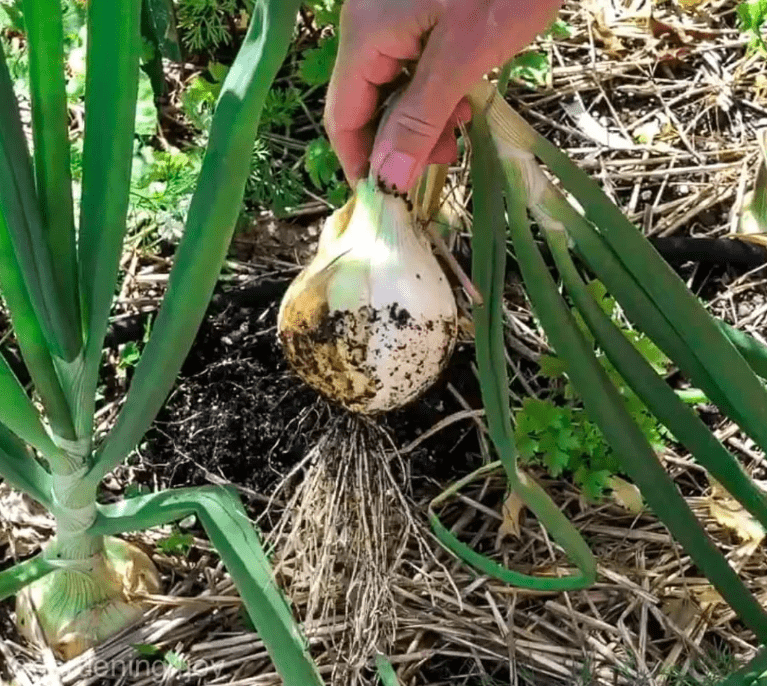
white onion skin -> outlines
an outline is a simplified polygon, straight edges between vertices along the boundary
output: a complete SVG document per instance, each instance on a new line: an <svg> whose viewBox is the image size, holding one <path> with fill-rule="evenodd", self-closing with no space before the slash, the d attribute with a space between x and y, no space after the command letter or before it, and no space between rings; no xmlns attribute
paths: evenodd
<svg viewBox="0 0 767 686"><path fill-rule="evenodd" d="M419 229L413 226L405 200L378 190L368 179L358 183L355 197L326 221L315 258L292 283L282 300L278 320L278 336L292 369L311 387L352 411L364 414L378 414L398 408L415 399L436 380L449 359L457 336L457 310L451 287Z"/></svg>

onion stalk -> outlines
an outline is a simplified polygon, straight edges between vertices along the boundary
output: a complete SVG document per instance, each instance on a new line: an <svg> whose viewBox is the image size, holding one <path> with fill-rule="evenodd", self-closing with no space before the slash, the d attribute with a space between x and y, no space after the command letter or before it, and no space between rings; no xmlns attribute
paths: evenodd
<svg viewBox="0 0 767 686"><path fill-rule="evenodd" d="M82 193L76 232L69 166L69 141L63 53L63 9L60 0L23 0L24 22L28 33L35 160L32 164L8 68L0 47L0 254L0 288L42 412L0 355L0 477L44 505L55 516L56 534L39 555L0 571L0 600L16 594L18 628L31 640L49 645L61 659L70 659L142 618L147 594L159 590L158 574L148 555L114 536L165 524L195 513L238 588L250 616L286 686L319 686L322 680L282 593L275 581L260 539L236 494L223 487L166 490L102 505L96 501L101 480L128 456L147 431L173 385L206 310L227 251L243 196L258 122L268 90L288 51L300 0L254 0L249 28L220 92L202 168L160 310L115 423L104 437L95 435L95 405L105 334L118 281L129 196L141 42L141 12L156 0L91 0L88 4L88 25Z"/></svg>
<svg viewBox="0 0 767 686"><path fill-rule="evenodd" d="M725 414L738 423L764 449L767 445L767 392L754 371L763 370L764 346L717 323L646 240L590 178L581 172L564 153L537 134L506 102L488 82L481 82L470 93L473 112L471 135L474 153L483 163L471 165L474 179L489 185L481 174L489 168L496 193L483 193L475 182L472 247L475 258L482 253L499 262L494 268L502 274L507 225L525 286L536 314L585 406L648 503L700 569L762 643L767 639L767 614L704 531L624 405L620 394L595 357L592 343L577 326L565 297L569 296L599 346L652 413L682 441L705 468L725 480L730 494L763 523L767 523L767 501L737 461L629 344L592 299L567 251L575 249L629 316ZM492 347L492 327L483 322L488 313L475 310L480 378L492 437L509 477L509 485L534 511L544 500L540 494L526 493L517 482L506 400L507 388L496 383L501 364L483 364L482 350ZM493 565L456 539L433 515L432 524L443 543L486 573L508 579L510 572ZM539 225L553 255L565 288L562 292L547 267L531 233L531 217ZM503 295L502 284L478 281L491 315L499 310ZM564 548L569 538L560 521L543 522ZM572 205L541 169L542 162L573 197ZM531 587L554 581L543 579L524 582ZM444 501L444 493L432 505Z"/></svg>

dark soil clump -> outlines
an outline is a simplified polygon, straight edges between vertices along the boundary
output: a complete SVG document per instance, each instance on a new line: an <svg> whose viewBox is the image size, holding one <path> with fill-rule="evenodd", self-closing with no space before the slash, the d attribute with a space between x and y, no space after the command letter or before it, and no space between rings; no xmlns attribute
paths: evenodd
<svg viewBox="0 0 767 686"><path fill-rule="evenodd" d="M308 453L334 416L346 411L326 401L290 372L276 336L277 300L254 307L232 305L220 313L209 315L203 323L181 373L180 379L149 434L134 474L149 487L159 474L163 486L201 485L219 477L267 496L282 477ZM474 356L472 345L459 346L439 382L414 403L379 420L398 447L403 447L450 414L463 409L447 387L448 380L475 409L481 407L478 385L470 366ZM475 426L467 420L450 425L407 454L414 484L428 485L429 492L468 472L480 459Z"/></svg>
<svg viewBox="0 0 767 686"><path fill-rule="evenodd" d="M329 408L311 391L289 373L274 333L276 305L261 311L233 306L204 322L181 372L181 378L147 437L147 449L142 455L148 479L159 464L166 465L162 473L168 486L198 485L211 482L206 472L261 492L267 490L293 464L304 456L314 434L325 422Z"/></svg>

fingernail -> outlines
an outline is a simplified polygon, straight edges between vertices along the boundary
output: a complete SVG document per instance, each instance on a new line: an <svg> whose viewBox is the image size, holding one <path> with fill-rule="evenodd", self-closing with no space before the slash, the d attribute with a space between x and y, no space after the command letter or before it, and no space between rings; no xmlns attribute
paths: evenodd
<svg viewBox="0 0 767 686"><path fill-rule="evenodd" d="M409 190L416 165L416 160L410 154L393 151L385 159L379 169L378 176L388 188L396 188L402 191Z"/></svg>

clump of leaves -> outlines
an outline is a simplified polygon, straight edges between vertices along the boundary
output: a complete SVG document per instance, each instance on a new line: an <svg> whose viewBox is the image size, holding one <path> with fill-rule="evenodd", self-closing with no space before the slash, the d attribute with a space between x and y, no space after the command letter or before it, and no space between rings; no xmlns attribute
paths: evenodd
<svg viewBox="0 0 767 686"><path fill-rule="evenodd" d="M282 89L284 88L272 88L267 95L265 100L261 118L260 130L270 130L278 128L289 130L293 123L294 114L300 107L301 102L299 92L294 88Z"/></svg>
<svg viewBox="0 0 767 686"><path fill-rule="evenodd" d="M340 13L343 2L343 0L308 0L305 4L310 8L314 16L315 22L320 26L332 25L337 27L339 23Z"/></svg>
<svg viewBox="0 0 767 686"><path fill-rule="evenodd" d="M148 341L151 331L152 317L150 316L147 320L144 326L144 330L141 342L135 341L129 341L121 346L118 355L118 361L117 366L118 374L124 374L127 369L134 367L138 364L144 347Z"/></svg>
<svg viewBox="0 0 767 686"><path fill-rule="evenodd" d="M522 82L528 87L532 89L539 87L545 86L550 72L550 65L548 56L540 51L531 50L520 53L511 60L509 74L510 78Z"/></svg>
<svg viewBox="0 0 767 686"><path fill-rule="evenodd" d="M270 207L277 216L284 215L289 208L298 204L303 200L304 188L300 173L285 160L277 159L273 156L269 145L261 139L257 139L255 143L251 163L251 170L246 184L245 199L249 202Z"/></svg>
<svg viewBox="0 0 767 686"><path fill-rule="evenodd" d="M148 166L137 182L137 188L146 191L143 195L138 196L154 209L167 209L179 199L193 191L202 161L201 151L195 149L185 152L172 148L167 151L153 151Z"/></svg>
<svg viewBox="0 0 767 686"><path fill-rule="evenodd" d="M322 86L328 83L332 74L338 50L338 38L335 34L320 39L318 47L304 50L298 72L302 80L311 86Z"/></svg>
<svg viewBox="0 0 767 686"><path fill-rule="evenodd" d="M314 186L323 192L329 203L337 207L341 206L345 201L348 195L348 187L339 180L338 173L341 167L339 161L328 140L323 137L312 140L307 147L304 158L304 166Z"/></svg>
<svg viewBox="0 0 767 686"><path fill-rule="evenodd" d="M156 547L162 552L168 555L175 555L186 556L194 543L194 536L189 533L182 533L178 530L174 529L173 533L166 537L159 540Z"/></svg>
<svg viewBox="0 0 767 686"><path fill-rule="evenodd" d="M221 45L232 43L232 26L246 26L253 8L253 0L181 0L178 5L177 22L184 44L193 51L214 50Z"/></svg>
<svg viewBox="0 0 767 686"><path fill-rule="evenodd" d="M767 0L752 0L745 2L741 2L737 8L740 30L751 35L751 41L752 47L757 47L763 51L767 51L767 47L762 35L762 29L767 18Z"/></svg>
<svg viewBox="0 0 767 686"><path fill-rule="evenodd" d="M245 202L269 207L278 215L284 214L289 207L299 204L303 198L303 185L300 172L288 161L276 146L264 135L276 129L287 131L292 127L294 114L300 106L300 95L295 88L273 88L267 96L259 126L260 136L256 140L251 161L251 170L245 189ZM215 105L228 68L220 63L212 62L208 65L207 76L196 76L189 84L182 95L182 106L188 119L201 132L198 141L201 147L205 144Z"/></svg>
<svg viewBox="0 0 767 686"><path fill-rule="evenodd" d="M323 86L329 82L338 52L338 37L332 29L338 26L342 0L310 0L307 4L312 11L315 22L325 35L320 38L316 47L304 50L298 68L298 74L304 82L311 86Z"/></svg>
<svg viewBox="0 0 767 686"><path fill-rule="evenodd" d="M206 136L210 126L216 101L221 89L224 78L227 72L227 66L214 62L209 62L207 70L210 77L196 76L185 87L181 95L182 108L185 114L192 124L202 135Z"/></svg>
<svg viewBox="0 0 767 686"><path fill-rule="evenodd" d="M123 345L119 353L118 366L119 369L124 369L135 366L138 362L140 358L141 352L138 345L135 341L131 341Z"/></svg>
<svg viewBox="0 0 767 686"><path fill-rule="evenodd" d="M300 169L300 160L291 160L285 151L268 134L278 131L288 133L293 125L295 113L301 106L301 95L295 87L285 88L272 88L266 99L259 127L260 136L256 141L251 159L251 171L245 188L245 202L268 207L277 215L282 215L303 200L305 192L304 182ZM303 160L304 168L314 186L335 206L340 206L345 201L348 191L339 174L340 164L327 139L321 136L308 144ZM191 81L182 95L182 105L188 118L201 133L200 145L204 143L212 118L213 111L227 68L223 65L212 62L208 65L208 77L198 76Z"/></svg>
<svg viewBox="0 0 767 686"><path fill-rule="evenodd" d="M536 50L527 50L514 57L509 63L509 78L521 82L530 89L546 86L551 70L549 56L544 52ZM569 37L572 31L571 26L562 20L555 20L543 35L543 38L559 39Z"/></svg>
<svg viewBox="0 0 767 686"><path fill-rule="evenodd" d="M193 78L181 94L182 106L191 123L205 136L211 124L214 107L228 70L226 65L212 61L207 64L207 75ZM289 129L293 122L293 115L300 106L300 95L295 88L272 88L266 97L259 125L260 132L278 128Z"/></svg>
<svg viewBox="0 0 767 686"><path fill-rule="evenodd" d="M561 383L561 394L567 404L555 403L553 399L526 398L523 402L522 408L515 413L515 438L522 459L529 463L543 464L554 478L568 473L589 500L599 500L610 487L610 477L623 473L619 462L596 424L591 421L583 408L575 404L576 394L567 377L565 363L555 356L543 356L540 361L540 375ZM628 412L656 451L663 450L673 438L665 427L659 423L602 352L598 350L597 357L609 377L621 394ZM659 374L666 374L671 367L671 362L657 346L643 334L620 322L617 302L608 295L603 284L596 280L589 283L589 290L604 312L613 319L622 333ZM579 314L573 311L579 328L594 345L594 339Z"/></svg>

